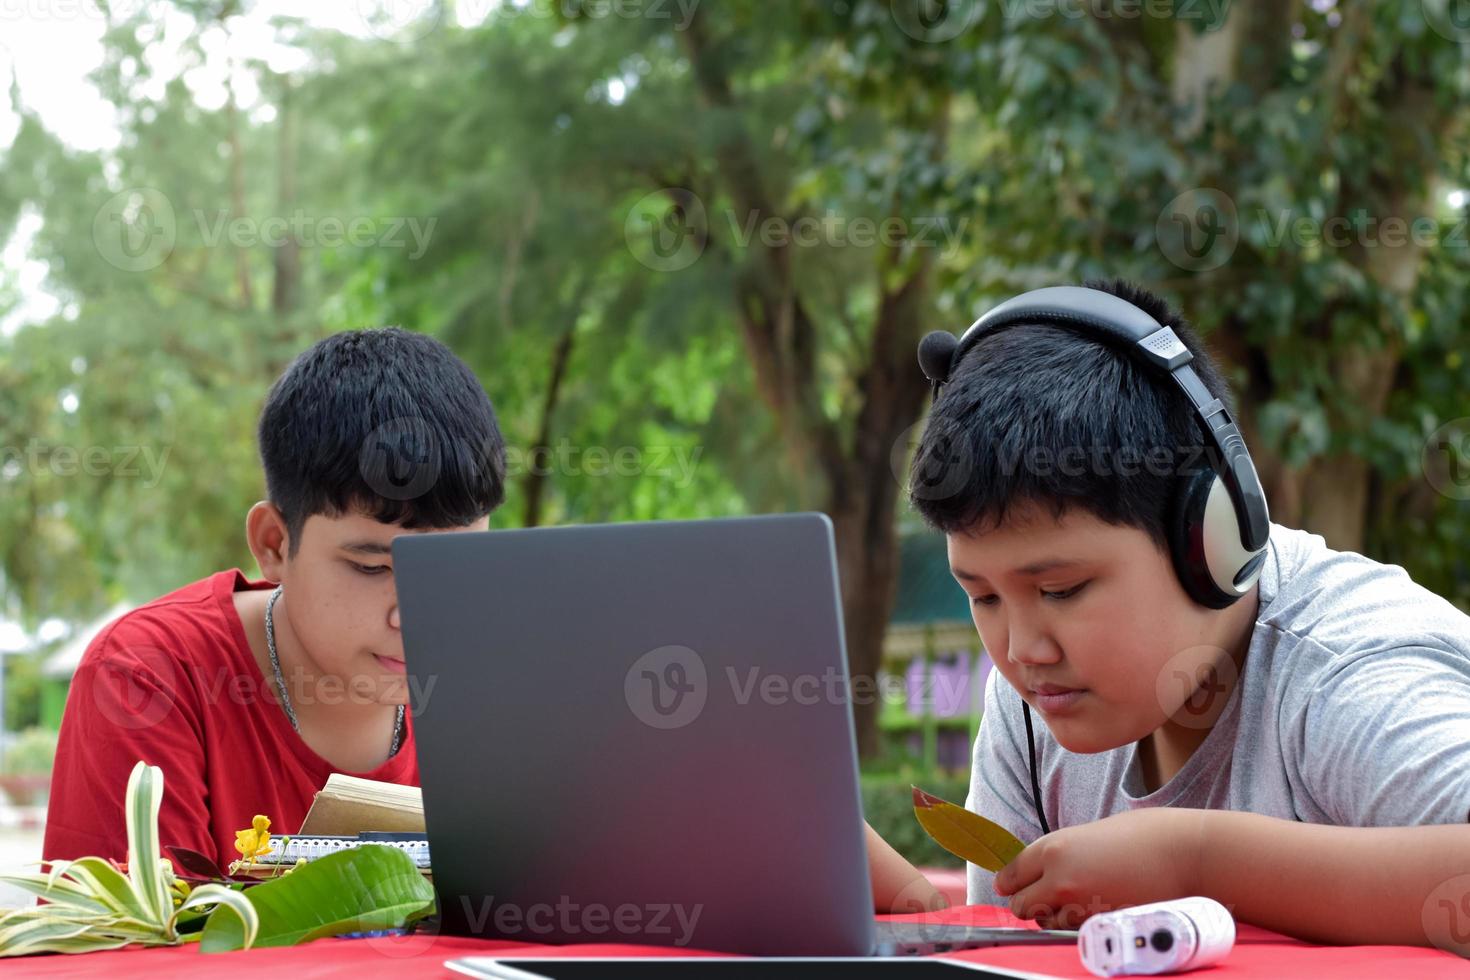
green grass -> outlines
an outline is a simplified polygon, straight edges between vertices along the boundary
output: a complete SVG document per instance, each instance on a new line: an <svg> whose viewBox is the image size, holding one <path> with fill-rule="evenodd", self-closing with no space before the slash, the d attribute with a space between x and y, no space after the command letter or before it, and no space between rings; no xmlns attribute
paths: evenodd
<svg viewBox="0 0 1470 980"><path fill-rule="evenodd" d="M920 826L913 813L911 785L918 785L927 792L962 805L968 793L969 776L965 773L923 770L918 767L899 765L864 772L861 778L861 790L865 816L870 825L908 860L918 866L960 868L964 863L937 845Z"/></svg>

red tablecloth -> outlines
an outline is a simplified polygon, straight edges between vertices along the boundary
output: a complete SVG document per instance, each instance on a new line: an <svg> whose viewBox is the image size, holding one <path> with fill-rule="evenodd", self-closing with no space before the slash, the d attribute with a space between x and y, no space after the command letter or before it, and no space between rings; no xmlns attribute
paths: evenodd
<svg viewBox="0 0 1470 980"><path fill-rule="evenodd" d="M365 978L386 975L459 977L441 965L446 959L511 951L518 955L622 956L697 955L696 951L609 944L550 947L508 942L423 935L399 938L325 939L297 947L205 955L193 946L125 950L77 955L49 955L0 961L0 976L12 980L36 977L177 978L230 978L309 980L331 977ZM1470 977L1470 962L1436 949L1395 946L1328 947L1305 943L1244 924L1238 928L1236 947L1222 965L1198 973L1201 978L1228 980L1235 978L1359 978L1377 980L1402 977L1426 980ZM945 955L957 959L1066 978L1090 978L1073 946L989 948ZM1014 919L1006 909L972 905L933 915L933 921L983 925L1035 925Z"/></svg>

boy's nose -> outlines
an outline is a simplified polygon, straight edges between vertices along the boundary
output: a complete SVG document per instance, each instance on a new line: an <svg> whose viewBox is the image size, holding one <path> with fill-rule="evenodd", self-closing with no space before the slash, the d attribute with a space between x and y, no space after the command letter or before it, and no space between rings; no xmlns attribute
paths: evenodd
<svg viewBox="0 0 1470 980"><path fill-rule="evenodd" d="M388 620L390 626L393 630L397 631L401 630L401 620L398 606L395 604L390 610Z"/></svg>
<svg viewBox="0 0 1470 980"><path fill-rule="evenodd" d="M1060 648L1044 630L1013 623L1009 628L1007 640L1007 656L1012 662L1030 664L1057 662L1060 658Z"/></svg>

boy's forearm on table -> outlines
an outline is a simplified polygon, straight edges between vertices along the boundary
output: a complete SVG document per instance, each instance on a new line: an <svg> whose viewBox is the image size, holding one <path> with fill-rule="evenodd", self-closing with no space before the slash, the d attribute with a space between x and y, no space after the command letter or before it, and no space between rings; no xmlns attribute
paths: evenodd
<svg viewBox="0 0 1470 980"><path fill-rule="evenodd" d="M1238 920L1311 941L1334 944L1440 945L1455 942L1451 937L1470 932L1470 824L1377 828L1342 827L1293 822L1245 812L1209 811L1200 828L1203 835L1198 891L1227 905Z"/></svg>
<svg viewBox="0 0 1470 980"><path fill-rule="evenodd" d="M919 870L900 854L866 823L865 834L875 911L882 913L909 913L936 910L947 906L947 901Z"/></svg>

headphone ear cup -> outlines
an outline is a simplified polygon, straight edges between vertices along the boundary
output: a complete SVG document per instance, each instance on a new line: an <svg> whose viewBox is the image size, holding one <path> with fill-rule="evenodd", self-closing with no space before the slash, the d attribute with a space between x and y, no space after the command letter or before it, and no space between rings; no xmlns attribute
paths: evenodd
<svg viewBox="0 0 1470 980"><path fill-rule="evenodd" d="M1192 474L1182 475L1176 489L1169 527L1169 537L1171 556L1176 574L1185 591L1197 602L1209 608L1224 609L1241 597L1220 588L1209 566L1206 548L1207 510L1212 491L1221 480L1213 469L1206 468Z"/></svg>

